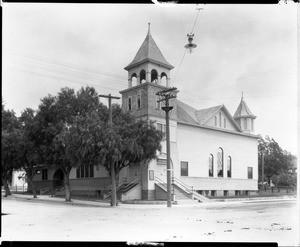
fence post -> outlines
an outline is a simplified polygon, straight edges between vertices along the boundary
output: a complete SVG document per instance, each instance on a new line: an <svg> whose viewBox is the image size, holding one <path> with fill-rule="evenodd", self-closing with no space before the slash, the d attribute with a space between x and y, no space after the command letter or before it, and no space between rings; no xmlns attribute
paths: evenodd
<svg viewBox="0 0 300 247"><path fill-rule="evenodd" d="M273 185L271 188L273 194Z"/></svg>

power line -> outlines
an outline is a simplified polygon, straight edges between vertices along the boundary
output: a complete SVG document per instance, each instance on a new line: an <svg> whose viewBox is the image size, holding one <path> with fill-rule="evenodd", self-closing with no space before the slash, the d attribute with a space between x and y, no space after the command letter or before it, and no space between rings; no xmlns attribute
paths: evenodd
<svg viewBox="0 0 300 247"><path fill-rule="evenodd" d="M18 64L23 64L21 65L29 66L32 68L33 66L37 68L47 70L45 71L50 71L57 72L61 74L69 75L76 78L81 79L88 80L92 80L96 82L103 83L103 81L101 78L84 73L77 71L75 71L75 73L70 71L62 70L55 68L49 68L48 66L32 65L25 63L24 63L17 61ZM125 82L121 83L114 80L113 82L111 78L107 78L104 80L110 83L110 84L114 84L119 86L123 86ZM16 61L14 61L14 63L15 65ZM10 61L8 62L13 62L11 61Z"/></svg>
<svg viewBox="0 0 300 247"><path fill-rule="evenodd" d="M128 79L124 76L119 74L112 73L97 69L93 68L90 68L74 64L64 62L56 60L38 56L29 53L23 52L19 52L21 51L15 52L15 51L11 49L6 49L8 50L3 52L6 53L14 55L21 56L37 60L50 63L57 65L65 66L66 67L78 69L87 70L91 72L105 74L113 77L117 77L120 79Z"/></svg>
<svg viewBox="0 0 300 247"><path fill-rule="evenodd" d="M89 85L101 88L104 88L112 90L119 90L119 86L118 89L114 89L113 87L106 87L104 86L91 83L85 83L77 81L71 80L70 79L57 76L47 74L43 73L34 72L34 71L25 70L14 68L10 66L8 66L9 69L16 70L24 72L33 74L50 78L55 79L62 80L66 82L76 83L78 84L85 85ZM114 86L113 84L112 86Z"/></svg>

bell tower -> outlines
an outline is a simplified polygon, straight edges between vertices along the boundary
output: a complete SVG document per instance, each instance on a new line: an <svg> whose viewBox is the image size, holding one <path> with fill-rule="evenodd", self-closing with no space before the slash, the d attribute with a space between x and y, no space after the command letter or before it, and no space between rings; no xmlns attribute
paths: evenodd
<svg viewBox="0 0 300 247"><path fill-rule="evenodd" d="M148 23L148 31L146 37L131 63L124 68L124 69L128 71L128 88L120 92L122 96L122 108L130 111L134 114L136 118L140 118L155 121L157 128L164 132L166 126L165 117L165 113L160 106L164 106L163 102L157 102L159 99L157 93L168 88L170 84L170 72L174 67L169 63L166 60L152 37L150 29L150 23ZM141 195L142 199L153 200L155 199L155 181L154 177L162 173L166 172L166 164L163 162L158 162L159 158L161 160L165 159L166 145L165 138L162 142L162 149L158 159L153 159L147 164L131 164L128 168L129 173L135 169L139 170L141 178ZM173 107L172 113L170 119L171 137L171 146L175 146L172 148L177 148L176 143L177 109L176 99L170 99L170 103ZM170 158L172 159L176 160L176 158Z"/></svg>
<svg viewBox="0 0 300 247"><path fill-rule="evenodd" d="M131 63L124 68L124 69L128 71L128 88L120 92L122 95L122 107L132 112L137 117L151 117L165 118L165 113L160 108L160 104L157 102L158 98L156 93L169 87L170 81L170 72L174 67L169 63L167 61L158 47L151 34L150 23L148 23L148 29L146 37ZM176 118L176 109L174 109L172 115L175 120Z"/></svg>
<svg viewBox="0 0 300 247"><path fill-rule="evenodd" d="M148 32L145 39L134 58L132 62L123 69L128 70L128 88L139 85L146 82L153 83L167 87L169 86L170 76L170 70L174 68L171 64L168 63L162 54L160 50L152 37L150 29L150 23L148 23Z"/></svg>

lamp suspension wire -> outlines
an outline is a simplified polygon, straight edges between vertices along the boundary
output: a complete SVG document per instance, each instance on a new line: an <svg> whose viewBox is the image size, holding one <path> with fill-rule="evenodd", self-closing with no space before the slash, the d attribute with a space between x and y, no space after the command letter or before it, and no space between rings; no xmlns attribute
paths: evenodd
<svg viewBox="0 0 300 247"><path fill-rule="evenodd" d="M194 16L196 16L192 19L194 19L194 23L192 20L189 30L192 30L188 33L191 34L192 34L195 28L199 14L201 9L204 9L202 8L197 8L198 5L196 6L197 14L195 12ZM180 70L182 64L185 56L186 54L186 50L185 50L181 59L179 65L176 75L173 81L171 81L170 86L174 83L175 85L176 81L176 80Z"/></svg>
<svg viewBox="0 0 300 247"><path fill-rule="evenodd" d="M193 26L190 32L190 34L192 34L194 30L195 26L197 22L197 21L201 8L197 8L196 6L197 13Z"/></svg>

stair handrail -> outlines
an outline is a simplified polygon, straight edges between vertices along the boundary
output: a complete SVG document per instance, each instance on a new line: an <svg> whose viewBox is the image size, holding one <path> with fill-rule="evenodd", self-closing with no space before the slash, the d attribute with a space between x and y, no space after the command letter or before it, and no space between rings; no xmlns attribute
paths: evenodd
<svg viewBox="0 0 300 247"><path fill-rule="evenodd" d="M121 185L122 187L125 182L126 184L127 178L123 178L119 184L118 183L117 189L121 187ZM111 190L111 184L106 187L104 188L107 190Z"/></svg>
<svg viewBox="0 0 300 247"><path fill-rule="evenodd" d="M53 186L51 185L45 188L46 189L41 189L40 192L41 195L51 190L52 190Z"/></svg>
<svg viewBox="0 0 300 247"><path fill-rule="evenodd" d="M186 193L191 194L193 194L193 186L189 186L184 183L180 180L174 177L173 178L173 183L179 187L179 188L183 189Z"/></svg>
<svg viewBox="0 0 300 247"><path fill-rule="evenodd" d="M167 183L158 177L155 176L155 181L157 182L166 189L167 189Z"/></svg>
<svg viewBox="0 0 300 247"><path fill-rule="evenodd" d="M139 178L137 178L135 179L124 186L123 189L126 189L136 183L139 183L141 179Z"/></svg>

